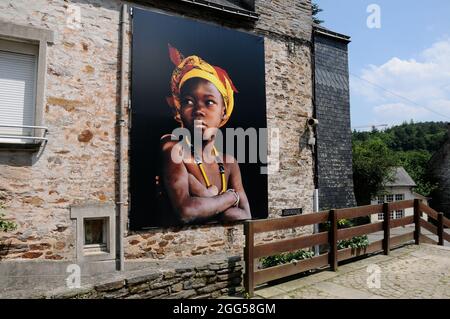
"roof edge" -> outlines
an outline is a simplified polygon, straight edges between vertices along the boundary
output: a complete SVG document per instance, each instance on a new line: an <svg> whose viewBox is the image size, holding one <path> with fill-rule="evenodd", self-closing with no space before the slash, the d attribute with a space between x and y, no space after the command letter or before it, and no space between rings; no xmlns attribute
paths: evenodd
<svg viewBox="0 0 450 319"><path fill-rule="evenodd" d="M315 24L314 26L313 24L313 32L316 33L333 38L338 40L343 41L347 43L351 42L351 37L340 33L336 32Z"/></svg>
<svg viewBox="0 0 450 319"><path fill-rule="evenodd" d="M179 0L179 1L193 5L195 5L203 7L210 9L227 13L242 17L247 18L254 21L259 20L259 14L253 11L251 11L244 9L239 9L224 5L219 4L212 2L204 0Z"/></svg>

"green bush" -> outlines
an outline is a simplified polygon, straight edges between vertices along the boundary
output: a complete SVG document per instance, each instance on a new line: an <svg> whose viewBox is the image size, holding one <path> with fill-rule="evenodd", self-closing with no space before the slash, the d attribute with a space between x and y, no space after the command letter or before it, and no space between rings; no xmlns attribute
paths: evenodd
<svg viewBox="0 0 450 319"><path fill-rule="evenodd" d="M267 268L272 267L277 265L289 263L293 261L297 261L314 257L314 252L309 250L298 250L298 251L280 254L262 258L260 260L263 268ZM369 245L368 235L364 235L362 236L357 236L350 239L338 241L337 248L338 246L338 250L348 248L363 248ZM339 219L337 223L338 223L338 229L349 228L355 226L355 222L351 220L345 219ZM322 223L322 231L329 231L330 227L330 222Z"/></svg>
<svg viewBox="0 0 450 319"><path fill-rule="evenodd" d="M14 222L3 220L4 214L0 214L0 231L4 231L4 232L16 230L17 226Z"/></svg>
<svg viewBox="0 0 450 319"><path fill-rule="evenodd" d="M280 254L267 257L261 258L262 267L267 268L282 264L291 263L289 262L296 261L311 258L315 255L313 251L299 250L297 250L299 251Z"/></svg>
<svg viewBox="0 0 450 319"><path fill-rule="evenodd" d="M2 211L4 208L3 203L0 202L0 231L4 231L4 232L16 230L17 226L14 222L4 220L3 218L5 217L4 213Z"/></svg>
<svg viewBox="0 0 450 319"><path fill-rule="evenodd" d="M346 248L363 248L368 246L369 244L368 236L366 235L362 235L364 236L357 236L350 239L343 240L339 241L338 242L337 246L338 250ZM348 228L356 226L354 222L350 220L346 219L341 219L337 221L338 227L338 229L341 229ZM325 224L324 222L324 229L329 232L330 227L330 223L326 222Z"/></svg>
<svg viewBox="0 0 450 319"><path fill-rule="evenodd" d="M366 247L370 244L369 243L367 235L362 235L364 236L357 236L350 239L344 240L339 241L337 247L339 251L339 249L350 248L362 248Z"/></svg>

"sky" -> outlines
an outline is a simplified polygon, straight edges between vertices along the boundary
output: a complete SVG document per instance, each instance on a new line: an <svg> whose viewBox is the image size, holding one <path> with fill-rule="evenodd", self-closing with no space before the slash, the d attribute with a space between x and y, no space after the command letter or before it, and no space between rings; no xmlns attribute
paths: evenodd
<svg viewBox="0 0 450 319"><path fill-rule="evenodd" d="M313 0L323 11L316 17L324 21L323 26L337 32L350 36L349 54L351 122L353 129L368 130L374 124L381 129L406 122L441 121L450 122L450 0L413 1L409 0L374 0L370 1L360 0Z"/></svg>

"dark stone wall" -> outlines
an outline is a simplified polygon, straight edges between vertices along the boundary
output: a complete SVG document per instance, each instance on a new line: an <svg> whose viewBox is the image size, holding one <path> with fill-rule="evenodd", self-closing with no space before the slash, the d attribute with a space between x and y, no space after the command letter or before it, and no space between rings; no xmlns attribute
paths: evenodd
<svg viewBox="0 0 450 319"><path fill-rule="evenodd" d="M356 205L353 189L352 160L350 113L348 60L347 41L334 38L326 35L315 33L314 37L315 43L314 47L315 53L315 95L316 117L319 121L316 131L317 137L317 182L319 190L319 206L321 210L326 209L348 207Z"/></svg>

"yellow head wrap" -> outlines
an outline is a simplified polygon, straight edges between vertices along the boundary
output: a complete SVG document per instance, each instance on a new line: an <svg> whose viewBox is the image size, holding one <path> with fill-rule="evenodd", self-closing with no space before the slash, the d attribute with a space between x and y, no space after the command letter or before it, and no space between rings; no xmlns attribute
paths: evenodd
<svg viewBox="0 0 450 319"><path fill-rule="evenodd" d="M223 126L228 120L233 110L234 104L234 92L238 92L232 82L226 71L216 66L211 65L199 57L194 55L184 58L178 50L174 48L169 44L169 51L171 60L175 65L176 67L172 74L171 81L171 88L172 96L167 99L169 105L176 109L177 114L179 114L180 105L181 105L179 96L182 85L188 80L195 77L204 79L213 83L223 97L227 117L221 121L219 126ZM174 118L181 123L179 116Z"/></svg>

